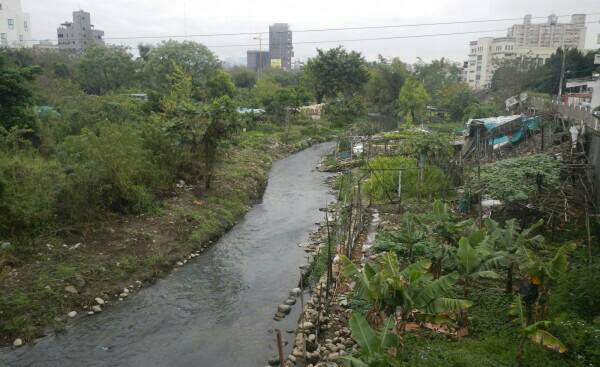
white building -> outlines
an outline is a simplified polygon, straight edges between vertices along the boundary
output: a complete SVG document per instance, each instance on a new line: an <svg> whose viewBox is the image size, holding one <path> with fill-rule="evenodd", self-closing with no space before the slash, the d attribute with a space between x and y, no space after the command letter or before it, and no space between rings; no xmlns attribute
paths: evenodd
<svg viewBox="0 0 600 367"><path fill-rule="evenodd" d="M559 23L558 18L554 13L548 17L547 23L531 24L532 15L525 15L523 24L517 24L509 28L507 36L515 39L517 47L548 47L556 49L560 47L585 49L586 25L585 26L586 14L572 14L570 23Z"/></svg>
<svg viewBox="0 0 600 367"><path fill-rule="evenodd" d="M0 0L0 47L8 47L12 48L31 47L31 36L30 19L29 14L22 12L21 0Z"/></svg>
<svg viewBox="0 0 600 367"><path fill-rule="evenodd" d="M539 24L531 24L531 15L526 16L523 24L513 25L508 31L507 37L496 38L492 37L483 37L469 43L470 50L466 68L463 71L463 80L475 89L486 89L490 87L494 73L504 60L521 61L521 66L526 67L543 64L559 47L576 48L583 48L586 33L585 20L585 15L577 14L571 16L571 23L558 23L558 17L554 15L550 16L547 23Z"/></svg>
<svg viewBox="0 0 600 367"><path fill-rule="evenodd" d="M58 46L60 50L68 50L77 52L81 52L91 45L104 45L104 31L94 29L94 25L91 24L91 18L90 13L81 10L73 12L73 21L62 23L61 27L57 28Z"/></svg>

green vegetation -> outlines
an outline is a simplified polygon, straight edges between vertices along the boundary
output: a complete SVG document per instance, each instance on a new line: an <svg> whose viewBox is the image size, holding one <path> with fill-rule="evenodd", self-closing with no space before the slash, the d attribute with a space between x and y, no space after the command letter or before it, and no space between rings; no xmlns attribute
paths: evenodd
<svg viewBox="0 0 600 367"><path fill-rule="evenodd" d="M545 154L537 154L533 155L502 160L492 163L486 164L481 167L481 173L480 184L482 189L485 194L492 198L509 202L526 200L534 195L543 189L551 190L556 189L559 183L560 163L550 156ZM471 177L471 181L476 181L475 172Z"/></svg>

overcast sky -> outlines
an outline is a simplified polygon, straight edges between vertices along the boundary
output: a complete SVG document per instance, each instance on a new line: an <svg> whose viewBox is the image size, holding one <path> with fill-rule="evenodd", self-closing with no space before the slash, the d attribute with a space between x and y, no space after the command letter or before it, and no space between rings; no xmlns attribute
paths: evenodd
<svg viewBox="0 0 600 367"><path fill-rule="evenodd" d="M293 30L324 28L355 27L512 18L521 18L526 14L544 18L553 13L560 15L576 13L597 14L588 16L588 28L586 46L589 50L600 47L596 43L600 27L600 0L372 0L368 1L344 0L166 0L22 0L24 11L30 12L34 39L50 39L56 42L56 29L59 24L71 19L71 11L81 9L90 12L96 29L105 30L105 37L159 36L243 32L266 32L270 23L280 22L289 23ZM399 57L406 62L415 62L419 56L425 60L443 57L458 61L466 60L469 40L484 36L504 36L508 27L521 20L470 24L462 24L346 31L294 33L294 42L321 41L338 41L328 43L295 45L295 58L304 59L315 54L315 48L330 48L342 43L346 48L361 51L369 61L381 54L387 57ZM237 46L257 43L252 35L219 37L187 37L209 46L222 60L233 62L245 62L246 50L259 47ZM484 31L476 34L368 41L339 41L364 38L390 37L478 31ZM124 44L134 47L143 40L108 40L109 43ZM158 39L148 39L147 43L156 43ZM534 19L535 23L546 19Z"/></svg>

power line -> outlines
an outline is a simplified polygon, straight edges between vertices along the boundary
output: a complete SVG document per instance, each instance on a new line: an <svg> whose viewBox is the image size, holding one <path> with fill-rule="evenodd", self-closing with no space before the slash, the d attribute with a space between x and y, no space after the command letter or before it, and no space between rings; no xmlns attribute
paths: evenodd
<svg viewBox="0 0 600 367"><path fill-rule="evenodd" d="M361 30L387 29L396 28L411 28L428 26L449 25L455 25L474 24L498 22L522 20L523 16L516 18L503 18L476 20L470 20L424 23L413 23L393 25L369 26L346 27L332 28L319 28L294 30L293 33L306 33L327 32L338 31ZM140 36L104 37L103 40L132 40L155 39L180 38L193 37L193 38L210 37L249 36L247 35L268 34L271 32L261 31L257 32L244 32L222 33L191 34L187 35L182 35L178 34L170 35ZM25 42L34 42L45 41L45 39L34 39L30 40L25 40ZM587 13L583 15L589 16L600 15L600 11L596 13ZM544 19L547 17L537 16L530 19ZM572 15L558 15L558 18L568 17ZM275 33L287 33L285 32L272 32Z"/></svg>

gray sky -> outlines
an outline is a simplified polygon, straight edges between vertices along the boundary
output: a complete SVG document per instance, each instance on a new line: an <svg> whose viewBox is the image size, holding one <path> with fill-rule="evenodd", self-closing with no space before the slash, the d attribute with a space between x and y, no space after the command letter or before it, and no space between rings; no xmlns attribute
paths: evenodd
<svg viewBox="0 0 600 367"><path fill-rule="evenodd" d="M92 23L109 37L185 35L184 9L187 10L187 35L195 34L268 31L268 24L276 22L288 22L294 30L307 29L408 24L506 18L521 18L528 13L536 17L546 17L550 14L599 13L587 18L595 24L588 24L586 48L598 48L597 36L600 31L600 0L594 0L410 0L300 0L293 1L275 0L108 0L22 0L24 11L30 12L34 39L56 39L56 28L60 23L71 19L71 12L80 8L92 13ZM309 33L294 33L294 42L344 40L360 38L389 37L460 32L501 30L476 34L354 42L341 42L346 48L361 51L370 61L381 54L387 57L399 57L406 62L415 62L419 56L425 60L444 57L459 61L466 59L469 41L481 36L504 36L509 25L522 21L505 21L475 24L447 25L368 30ZM189 37L188 39L206 44L224 61L245 62L246 50L259 47L210 47L212 46L256 44L251 35L220 37ZM337 46L340 42L295 45L295 58L305 59L315 54L315 48L328 48ZM135 47L142 40L109 40L110 43L123 44ZM160 40L153 39L145 42L154 43ZM542 18L533 22L544 22Z"/></svg>

